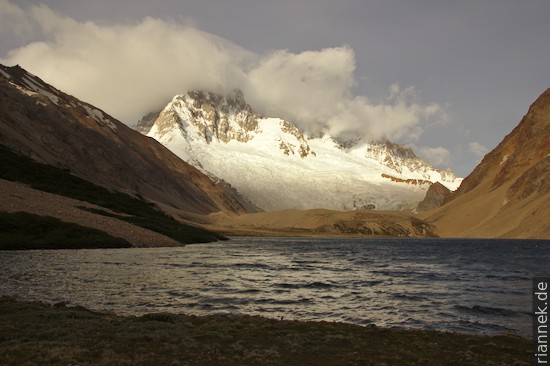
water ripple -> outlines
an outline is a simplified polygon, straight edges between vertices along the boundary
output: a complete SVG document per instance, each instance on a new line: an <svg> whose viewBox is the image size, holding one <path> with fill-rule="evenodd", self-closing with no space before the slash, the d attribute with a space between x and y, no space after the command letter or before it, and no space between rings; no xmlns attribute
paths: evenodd
<svg viewBox="0 0 550 366"><path fill-rule="evenodd" d="M530 337L531 277L549 274L546 266L550 261L550 241L532 241L433 239L318 239L296 238L235 238L229 242L194 245L178 248L0 252L0 295L10 295L24 299L78 304L97 310L105 310L125 315L134 315L155 312L183 312L200 315L229 312L289 319L339 321L355 323L493 334L508 332Z"/></svg>

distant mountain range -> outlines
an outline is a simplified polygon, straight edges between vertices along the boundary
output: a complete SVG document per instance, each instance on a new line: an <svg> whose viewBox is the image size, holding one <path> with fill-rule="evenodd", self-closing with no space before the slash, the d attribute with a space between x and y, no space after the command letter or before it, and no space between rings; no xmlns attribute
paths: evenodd
<svg viewBox="0 0 550 366"><path fill-rule="evenodd" d="M279 118L267 117L255 112L246 102L242 93L237 90L225 96L199 91L193 91L175 97L162 111L145 116L135 129L156 139L185 161L217 180L221 179L229 184L261 210L302 209L323 208L337 210L375 209L380 210L414 210L432 183L439 182L453 191L457 188L461 181L453 172L434 169L431 165L415 156L411 148L386 141L376 142L366 142L358 138L352 141L340 141L328 135L313 138L307 136L291 122Z"/></svg>
<svg viewBox="0 0 550 366"><path fill-rule="evenodd" d="M19 224L38 220L45 215L101 230L132 245L174 245L195 240L215 240L221 237L197 228L190 236L184 223L233 234L276 235L302 235L407 236L550 238L550 88L537 99L519 125L463 180L449 171L438 170L415 156L410 148L387 141L369 142L361 140L341 141L329 136L308 137L292 123L279 118L263 116L253 111L238 90L225 96L199 91L176 96L164 109L144 117L135 131L97 108L62 92L21 68L0 66L0 164L0 212ZM8 216L18 210L40 216Z"/></svg>

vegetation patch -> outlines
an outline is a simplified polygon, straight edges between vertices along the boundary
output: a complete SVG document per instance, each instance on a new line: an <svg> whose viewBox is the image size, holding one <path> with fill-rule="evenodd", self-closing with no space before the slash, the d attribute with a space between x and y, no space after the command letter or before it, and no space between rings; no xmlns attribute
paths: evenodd
<svg viewBox="0 0 550 366"><path fill-rule="evenodd" d="M122 317L91 312L86 309L15 301L8 298L0 298L0 364L5 365L228 365L400 365L461 365L530 365L531 341L515 336L479 336L423 330L388 329L339 323L286 321L258 317L217 315L202 317L168 314L153 314L140 317Z"/></svg>
<svg viewBox="0 0 550 366"><path fill-rule="evenodd" d="M163 234L181 243L187 243L208 242L226 239L221 235L195 227L183 224L156 208L153 204L142 199L120 192L112 191L75 176L64 170L53 166L39 163L27 157L18 154L0 145L0 178L13 181L24 183L35 189L91 203L125 215L116 215L110 214L106 211L102 211L101 214L117 218L138 226Z"/></svg>
<svg viewBox="0 0 550 366"><path fill-rule="evenodd" d="M0 250L39 249L72 249L95 248L120 248L131 247L132 245L124 239L115 237L96 229L86 227L73 223L68 223L52 217L38 215L22 212L6 213L8 212L0 212Z"/></svg>

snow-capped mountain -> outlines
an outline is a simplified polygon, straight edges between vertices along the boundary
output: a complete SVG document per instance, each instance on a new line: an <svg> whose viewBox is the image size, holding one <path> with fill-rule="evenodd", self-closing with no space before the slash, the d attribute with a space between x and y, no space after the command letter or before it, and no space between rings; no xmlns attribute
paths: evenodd
<svg viewBox="0 0 550 366"><path fill-rule="evenodd" d="M450 171L440 171L416 157L410 148L389 142L367 143L361 140L340 142L329 136L314 138L306 136L292 123L279 118L265 117L253 111L240 91L235 91L224 97L206 92L194 91L176 97L159 113L152 113L141 120L136 129L159 141L181 158L214 178L224 180L255 205L263 210L324 208L342 210L367 209L413 209L424 198L426 191L431 184L438 181L454 191L462 181Z"/></svg>

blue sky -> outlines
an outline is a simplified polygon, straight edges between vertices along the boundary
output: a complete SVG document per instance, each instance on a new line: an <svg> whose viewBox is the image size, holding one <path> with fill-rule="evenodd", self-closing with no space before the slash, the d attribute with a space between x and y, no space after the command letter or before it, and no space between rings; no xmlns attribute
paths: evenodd
<svg viewBox="0 0 550 366"><path fill-rule="evenodd" d="M347 137L357 135L376 138L384 136L415 147L415 151L439 167L449 166L461 176L467 175L481 159L484 153L493 148L517 125L529 106L550 84L550 2L546 0L511 1L507 0L456 1L408 0L295 0L291 1L213 0L158 0L154 2L141 0L79 1L70 0L16 1L0 0L0 58L3 63L18 63L56 86L92 103L130 124L148 109L160 108L172 94L182 93L191 88L242 88L253 107L263 112L288 118L310 132L325 131Z"/></svg>

